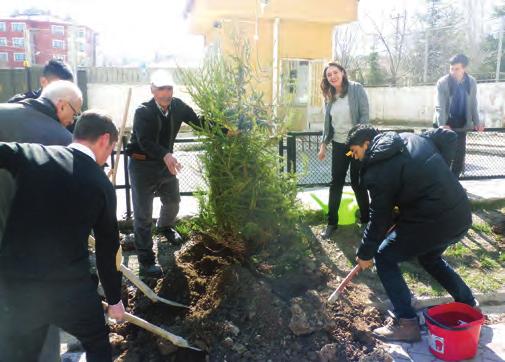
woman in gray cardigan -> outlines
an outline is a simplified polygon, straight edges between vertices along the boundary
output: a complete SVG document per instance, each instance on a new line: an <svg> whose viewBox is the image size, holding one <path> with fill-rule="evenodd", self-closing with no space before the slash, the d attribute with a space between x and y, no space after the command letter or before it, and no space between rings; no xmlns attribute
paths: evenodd
<svg viewBox="0 0 505 362"><path fill-rule="evenodd" d="M358 123L369 123L369 110L367 96L362 85L356 82L349 81L345 70L340 64L332 62L325 67L321 84L321 89L325 98L325 118L323 140L317 157L322 161L326 156L326 148L328 144L332 143L332 177L330 186L329 203L328 225L321 235L324 238L329 238L336 230L338 226L338 211L347 172L350 166L351 185L354 191L360 210L360 223L367 223L369 218L369 201L367 191L359 182L359 176L360 162L346 155L349 149L345 144L349 130Z"/></svg>

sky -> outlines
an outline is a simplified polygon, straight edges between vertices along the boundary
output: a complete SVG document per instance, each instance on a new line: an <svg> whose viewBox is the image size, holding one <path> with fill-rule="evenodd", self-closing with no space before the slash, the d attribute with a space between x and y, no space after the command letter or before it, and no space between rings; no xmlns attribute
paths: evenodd
<svg viewBox="0 0 505 362"><path fill-rule="evenodd" d="M186 22L182 16L186 0L149 0L135 1L113 0L20 0L16 1L0 0L0 15L4 16L9 15L15 10L22 10L33 7L44 10L50 10L52 14L62 17L70 16L79 23L90 27L99 33L99 49L109 57L148 58L152 58L156 52L186 56L197 55L202 52L203 44L202 37L189 34Z"/></svg>
<svg viewBox="0 0 505 362"><path fill-rule="evenodd" d="M157 52L163 54L172 54L182 60L201 57L203 53L203 37L189 34L187 23L183 17L186 0L58 0L0 0L0 16L10 15L14 10L22 10L33 7L45 10L50 10L52 14L63 17L70 16L79 23L90 27L99 33L99 45L98 52L115 61L125 58L132 60L152 60ZM421 9L426 0L359 0L359 19L365 31L374 32L367 20L367 14L375 18L389 19L392 14L406 8L408 13L412 14ZM503 0L451 0L451 5L458 6L470 1L500 2ZM310 7L313 0L307 0ZM240 1L255 1L253 0L236 0Z"/></svg>

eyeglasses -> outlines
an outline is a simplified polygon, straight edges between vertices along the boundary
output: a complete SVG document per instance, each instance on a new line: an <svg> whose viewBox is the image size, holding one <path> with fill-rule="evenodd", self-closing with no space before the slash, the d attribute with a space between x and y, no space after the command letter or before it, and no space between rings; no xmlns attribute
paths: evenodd
<svg viewBox="0 0 505 362"><path fill-rule="evenodd" d="M67 101L68 106L69 105L73 112L73 116L74 120L75 120L81 116L81 112L76 110L72 105L71 103Z"/></svg>

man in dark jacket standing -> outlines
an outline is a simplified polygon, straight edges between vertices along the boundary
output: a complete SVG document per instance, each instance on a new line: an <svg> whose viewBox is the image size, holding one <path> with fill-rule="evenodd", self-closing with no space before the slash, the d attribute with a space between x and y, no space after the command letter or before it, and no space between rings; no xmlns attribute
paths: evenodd
<svg viewBox="0 0 505 362"><path fill-rule="evenodd" d="M441 256L448 246L455 243L466 234L472 222L471 210L465 191L451 172L448 165L454 156L456 137L454 132L444 129L437 129L420 136L409 133L380 133L370 126L358 125L350 131L347 142L355 158L363 162L362 179L371 196L370 218L357 253L357 260L362 269L372 267L374 258L379 277L393 305L397 322L375 330L373 334L382 339L414 342L420 340L420 331L415 311L411 305L411 295L399 268L398 263L415 258L428 273L443 286L456 301L475 306L476 302L469 288L460 277ZM400 210L394 222L392 210L396 205ZM386 233L395 222L391 232Z"/></svg>
<svg viewBox="0 0 505 362"><path fill-rule="evenodd" d="M42 72L42 75L39 80L40 82L40 88L35 91L31 90L25 93L18 94L9 99L7 103L16 103L22 101L22 100L39 98L41 94L43 89L52 82L58 80L66 80L72 82L74 81L74 76L71 69L67 64L60 60L54 59L50 59L45 65Z"/></svg>
<svg viewBox="0 0 505 362"><path fill-rule="evenodd" d="M86 351L87 361L92 362L112 361L108 332L96 284L91 277L88 253L88 237L92 229L95 235L97 268L109 307L109 316L115 319L123 319L124 309L121 299L121 273L117 271L116 258L119 247L119 235L116 217L116 195L113 187L101 168L110 154L117 140L118 131L109 117L99 112L89 111L83 114L76 127L74 137L75 141L69 147L32 144L0 143L0 168L8 171L15 177L17 189L0 246L0 361L19 362L36 361L50 324L59 326L78 338Z"/></svg>
<svg viewBox="0 0 505 362"><path fill-rule="evenodd" d="M60 80L53 82L44 88L39 98L35 99L27 99L17 103L7 104L0 104L0 141L7 142L34 143L38 143L46 145L67 145L71 143L72 139L72 134L65 128L74 123L74 118L79 114L82 104L82 94L78 87L74 83L67 81Z"/></svg>
<svg viewBox="0 0 505 362"><path fill-rule="evenodd" d="M170 74L164 71L157 71L151 77L151 91L154 97L148 102L142 103L135 112L132 137L127 147L127 151L130 156L129 168L131 180L134 215L134 222L135 244L138 253L141 275L157 277L162 275L162 271L155 261L151 230L152 222L153 200L155 195L159 196L162 204L157 224L158 229L170 242L181 243L181 237L174 229L180 201L179 182L176 176L181 166L173 154L174 143L183 121L195 127L202 127L203 123L191 108L180 99L173 97L173 89L174 83Z"/></svg>
<svg viewBox="0 0 505 362"><path fill-rule="evenodd" d="M477 81L465 71L470 60L463 54L458 54L450 58L449 73L441 78L437 82L436 89L435 126L442 127L455 130L457 135L457 145L454 159L451 165L452 172L458 177L464 170L466 150L466 131L471 130L484 131L484 124L480 122L478 110L477 95Z"/></svg>

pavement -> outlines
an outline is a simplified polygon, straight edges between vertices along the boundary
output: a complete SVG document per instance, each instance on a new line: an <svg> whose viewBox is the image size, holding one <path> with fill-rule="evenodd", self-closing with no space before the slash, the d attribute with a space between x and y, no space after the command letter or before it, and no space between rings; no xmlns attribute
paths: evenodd
<svg viewBox="0 0 505 362"><path fill-rule="evenodd" d="M482 327L479 342L477 353L474 358L463 361L482 362L496 362L505 361L505 322L500 324L486 325ZM433 362L442 360L435 357L429 350L429 337L428 333L425 329L422 333L422 341L415 343L392 343L386 344L386 349L395 361Z"/></svg>

